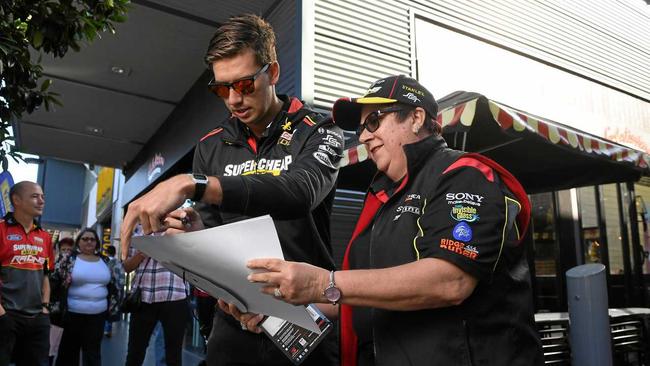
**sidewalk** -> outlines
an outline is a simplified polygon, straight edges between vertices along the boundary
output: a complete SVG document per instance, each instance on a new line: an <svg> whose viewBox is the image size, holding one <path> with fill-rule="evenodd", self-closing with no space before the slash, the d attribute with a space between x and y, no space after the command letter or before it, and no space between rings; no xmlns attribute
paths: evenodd
<svg viewBox="0 0 650 366"><path fill-rule="evenodd" d="M102 366L122 366L125 362L128 345L128 323L125 321L114 322L113 329L113 334L111 338L104 337L102 343ZM200 356L186 350L183 350L183 366L196 366L202 359ZM151 338L143 366L155 366L155 361L153 337Z"/></svg>

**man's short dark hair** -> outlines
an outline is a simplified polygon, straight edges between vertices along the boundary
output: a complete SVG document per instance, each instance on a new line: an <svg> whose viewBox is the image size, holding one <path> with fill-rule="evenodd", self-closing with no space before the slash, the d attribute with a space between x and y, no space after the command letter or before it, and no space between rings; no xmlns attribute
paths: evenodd
<svg viewBox="0 0 650 366"><path fill-rule="evenodd" d="M14 196L21 196L24 192L27 187L31 185L36 185L38 184L30 181L22 181L20 182L15 184L10 188L9 195L12 205L15 205L14 198Z"/></svg>
<svg viewBox="0 0 650 366"><path fill-rule="evenodd" d="M246 49L250 49L255 53L256 61L260 66L277 61L276 50L276 39L275 34L271 25L259 16L251 14L232 17L218 28L210 41L209 45L205 58L205 62L210 66L215 62L222 59L232 57L242 52Z"/></svg>

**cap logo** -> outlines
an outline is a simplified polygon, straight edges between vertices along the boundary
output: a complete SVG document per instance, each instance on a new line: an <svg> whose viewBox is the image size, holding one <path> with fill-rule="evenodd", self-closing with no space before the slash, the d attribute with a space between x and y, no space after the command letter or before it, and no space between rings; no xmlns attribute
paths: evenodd
<svg viewBox="0 0 650 366"><path fill-rule="evenodd" d="M419 103L421 102L419 98L414 94L410 92L402 96L410 100L414 103Z"/></svg>
<svg viewBox="0 0 650 366"><path fill-rule="evenodd" d="M379 86L374 86L376 87L372 87L369 89L368 90L364 96L378 92L383 87Z"/></svg>
<svg viewBox="0 0 650 366"><path fill-rule="evenodd" d="M406 85L402 85L402 89L407 91L410 92L414 93L421 96L425 96L425 94L423 91L410 87Z"/></svg>

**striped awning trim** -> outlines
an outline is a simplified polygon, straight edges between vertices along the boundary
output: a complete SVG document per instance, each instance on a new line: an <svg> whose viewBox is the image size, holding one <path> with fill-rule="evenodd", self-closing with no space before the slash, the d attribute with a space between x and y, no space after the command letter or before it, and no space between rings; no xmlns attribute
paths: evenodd
<svg viewBox="0 0 650 366"><path fill-rule="evenodd" d="M493 118L504 131L508 129L517 132L523 132L527 130L540 136L554 144L560 144L591 154L603 156L615 161L628 162L646 170L650 165L650 155L630 148L603 140L557 124L551 121L529 115L488 99L488 106ZM445 129L453 128L459 124L468 129L474 121L479 97L466 102L446 108L438 113L437 122ZM365 145L361 144L344 150L339 166L343 167L361 162L368 159L368 154Z"/></svg>

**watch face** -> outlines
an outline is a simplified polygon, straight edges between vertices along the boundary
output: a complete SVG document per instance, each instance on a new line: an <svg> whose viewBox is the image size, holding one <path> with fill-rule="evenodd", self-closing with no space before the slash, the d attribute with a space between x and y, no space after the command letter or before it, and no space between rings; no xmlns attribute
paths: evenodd
<svg viewBox="0 0 650 366"><path fill-rule="evenodd" d="M341 297L341 293L338 287L329 287L325 289L324 294L327 300L333 303L334 303L339 301Z"/></svg>

